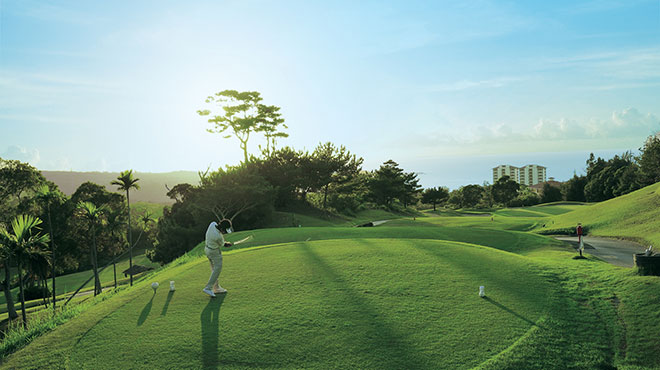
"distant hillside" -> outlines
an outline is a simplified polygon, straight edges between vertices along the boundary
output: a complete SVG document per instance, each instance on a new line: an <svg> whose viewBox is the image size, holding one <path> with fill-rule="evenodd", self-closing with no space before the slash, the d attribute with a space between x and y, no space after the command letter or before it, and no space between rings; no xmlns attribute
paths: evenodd
<svg viewBox="0 0 660 370"><path fill-rule="evenodd" d="M131 202L145 202L169 204L174 202L166 196L167 190L165 185L169 186L170 188L179 183L189 183L195 185L199 184L199 177L197 172L187 171L175 171L177 172L158 173L135 172L134 176L140 179L139 184L140 190L131 192ZM111 186L109 183L118 177L120 173L104 172L80 172L58 171L41 171L45 178L55 183L64 194L69 195L73 194L78 187L83 183L89 181L105 186L107 190L116 192L116 186Z"/></svg>

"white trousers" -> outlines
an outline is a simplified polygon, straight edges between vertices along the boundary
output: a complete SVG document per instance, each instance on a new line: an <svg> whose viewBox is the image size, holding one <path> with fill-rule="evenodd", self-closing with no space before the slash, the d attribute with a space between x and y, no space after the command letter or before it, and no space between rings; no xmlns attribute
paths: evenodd
<svg viewBox="0 0 660 370"><path fill-rule="evenodd" d="M215 249L205 248L206 255L209 260L211 268L211 274L208 282L205 288L217 290L219 287L218 282L218 278L222 269L222 255L219 249Z"/></svg>

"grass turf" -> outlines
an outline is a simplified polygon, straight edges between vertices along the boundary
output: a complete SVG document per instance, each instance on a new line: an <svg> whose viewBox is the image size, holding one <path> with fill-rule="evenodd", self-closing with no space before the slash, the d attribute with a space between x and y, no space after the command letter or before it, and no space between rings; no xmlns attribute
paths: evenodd
<svg viewBox="0 0 660 370"><path fill-rule="evenodd" d="M571 260L572 253L551 239L527 233L508 231L532 226L539 218L494 213L494 222L488 217L423 217L416 220L397 220L376 228L308 228L270 229L231 234L232 241L253 233L254 240L239 247L277 244L267 248L250 248L226 253L222 282L231 292L223 299L208 301L199 290L209 271L199 247L182 260L87 311L6 359L5 367L104 368L131 367L236 368L260 367L271 368L383 367L408 368L561 369L572 368L659 368L660 318L656 308L660 302L660 281L655 277L636 276L633 270L611 266L595 259ZM163 289L153 297L148 284L156 278L165 287L170 279L176 280L178 291L171 296ZM547 206L545 214L571 216L557 205ZM477 285L485 285L489 299L476 298ZM500 250L435 239L449 239L487 245ZM579 209L593 206L567 205Z"/></svg>
<svg viewBox="0 0 660 370"><path fill-rule="evenodd" d="M547 220L547 225L550 230L544 230L537 224L533 231L551 232L555 230L560 231L568 229L573 230L579 222L588 228L590 235L623 238L634 240L646 244L652 244L660 247L660 198L660 182L631 193L606 201L592 205L579 207L575 211L555 216Z"/></svg>
<svg viewBox="0 0 660 370"><path fill-rule="evenodd" d="M358 239L338 242L333 240L291 244L271 248L226 253L222 284L231 291L225 298L210 300L199 291L208 275L208 263L200 258L183 271L175 268L158 277L162 285L170 278L177 278L177 292L169 294L165 288L153 295L146 282L118 299L125 302L98 320L105 306L94 307L78 319L93 324L83 335L78 326L65 324L59 331L71 331L78 334L62 346L51 341L61 339L61 335L37 338L31 350L65 347L68 368L116 368L138 366L151 368L268 367L438 368L467 368L477 365L511 345L531 328L547 309L549 292L552 287L518 256L490 249L444 241L424 240ZM49 359L30 357L31 362L19 362L20 351L6 364L18 363L27 368L54 365ZM478 285L487 285L489 300L477 297Z"/></svg>

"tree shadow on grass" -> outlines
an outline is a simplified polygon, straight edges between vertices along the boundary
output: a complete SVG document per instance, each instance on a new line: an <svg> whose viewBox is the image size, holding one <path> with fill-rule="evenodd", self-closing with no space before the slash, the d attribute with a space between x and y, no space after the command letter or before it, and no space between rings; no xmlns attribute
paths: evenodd
<svg viewBox="0 0 660 370"><path fill-rule="evenodd" d="M216 298L208 300L209 302L200 315L202 342L202 360L204 369L217 369L219 364L218 352L219 336L219 314L220 308L227 294L226 293L217 296Z"/></svg>
<svg viewBox="0 0 660 370"><path fill-rule="evenodd" d="M174 293L173 291L170 291L167 296L166 301L163 307L161 312L161 316L165 316L167 312L168 308L169 305Z"/></svg>
<svg viewBox="0 0 660 370"><path fill-rule="evenodd" d="M137 326L141 326L146 320L151 310L153 303L153 302L155 295L155 291L154 293L149 301L145 306L142 311L139 317L137 322Z"/></svg>
<svg viewBox="0 0 660 370"><path fill-rule="evenodd" d="M461 270L465 274L471 276L475 279L475 289L479 284L476 282L486 279L495 285L501 287L506 287L511 284L510 279L502 278L498 272L493 269L480 265L478 259L472 261L468 258L451 258L442 252L442 246L436 246L415 244L414 248L423 251L440 260L446 261L456 268ZM527 300L528 298L524 293L515 289L508 289L507 292L514 297L523 301ZM464 248L472 248L467 246Z"/></svg>
<svg viewBox="0 0 660 370"><path fill-rule="evenodd" d="M384 321L376 318L383 315L379 310L375 308L354 289L332 268L309 246L301 246L304 255L315 268L317 272L325 281L327 287L331 288L328 300L346 320L352 322L352 327L366 327L361 331L353 332L350 339L355 340L354 346L363 346L365 351L377 351L383 353L379 358L380 362L376 367L385 368L402 368L413 369L429 367L415 355L418 351L403 340L402 335ZM342 306L337 303L342 299L336 296L332 297L334 291L336 295L344 295L349 304Z"/></svg>

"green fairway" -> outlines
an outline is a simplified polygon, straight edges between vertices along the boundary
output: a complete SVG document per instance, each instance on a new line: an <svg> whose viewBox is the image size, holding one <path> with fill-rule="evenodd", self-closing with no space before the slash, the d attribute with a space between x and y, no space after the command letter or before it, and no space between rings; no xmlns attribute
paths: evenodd
<svg viewBox="0 0 660 370"><path fill-rule="evenodd" d="M251 234L254 238L236 247L244 248L297 241L314 241L332 239L374 238L411 239L428 239L458 241L487 246L515 253L526 253L539 248L550 247L562 249L567 249L562 243L546 237L528 233L466 227L453 227L439 226L423 219L414 220L402 219L389 222L381 226L360 228L350 227L325 227L266 229L252 231L238 232L226 237L231 241L239 240ZM197 255L203 255L203 242L190 253ZM469 226L469 218L461 218Z"/></svg>
<svg viewBox="0 0 660 370"><path fill-rule="evenodd" d="M467 368L477 365L506 348L529 330L546 311L550 286L527 265L519 263L520 257L488 249L447 242L373 239L312 242L226 254L222 283L231 292L223 299L209 300L200 290L208 275L207 262L202 258L183 271L175 269L158 277L164 287L154 296L145 284L120 299L126 302L90 328L71 350L68 367L103 368L131 367L138 363L152 368L179 367L200 368L215 364L231 367L397 367L433 367L441 360L446 368ZM177 278L177 292L169 295L165 286L169 278ZM477 294L479 284L487 286L490 299L480 299ZM45 359L35 359L34 366L46 365ZM48 335L34 343L49 342ZM94 315L92 310L82 316Z"/></svg>
<svg viewBox="0 0 660 370"><path fill-rule="evenodd" d="M552 217L548 220L549 232L557 231L562 233L573 230L579 222L586 226L590 235L599 236L623 237L644 243L660 246L660 182L631 193L603 202L587 206L583 206L571 212ZM534 232L543 230L537 224Z"/></svg>
<svg viewBox="0 0 660 370"><path fill-rule="evenodd" d="M235 232L227 240L252 239L225 252L221 283L230 293L212 300L200 292L210 272L201 244L177 261L137 282L135 286L99 296L106 301L93 305L73 320L38 338L5 359L3 365L10 368L302 368L556 369L629 368L660 368L658 304L660 283L656 277L636 276L634 270L612 266L596 259L574 260L572 248L549 237L521 231L552 219L566 217L598 205L559 204L513 210L492 210L493 216L427 214L421 217L396 219L376 227L296 227ZM155 296L149 285L155 280L162 284ZM176 280L177 292L167 292L169 280ZM478 298L478 286L485 285L487 298Z"/></svg>

